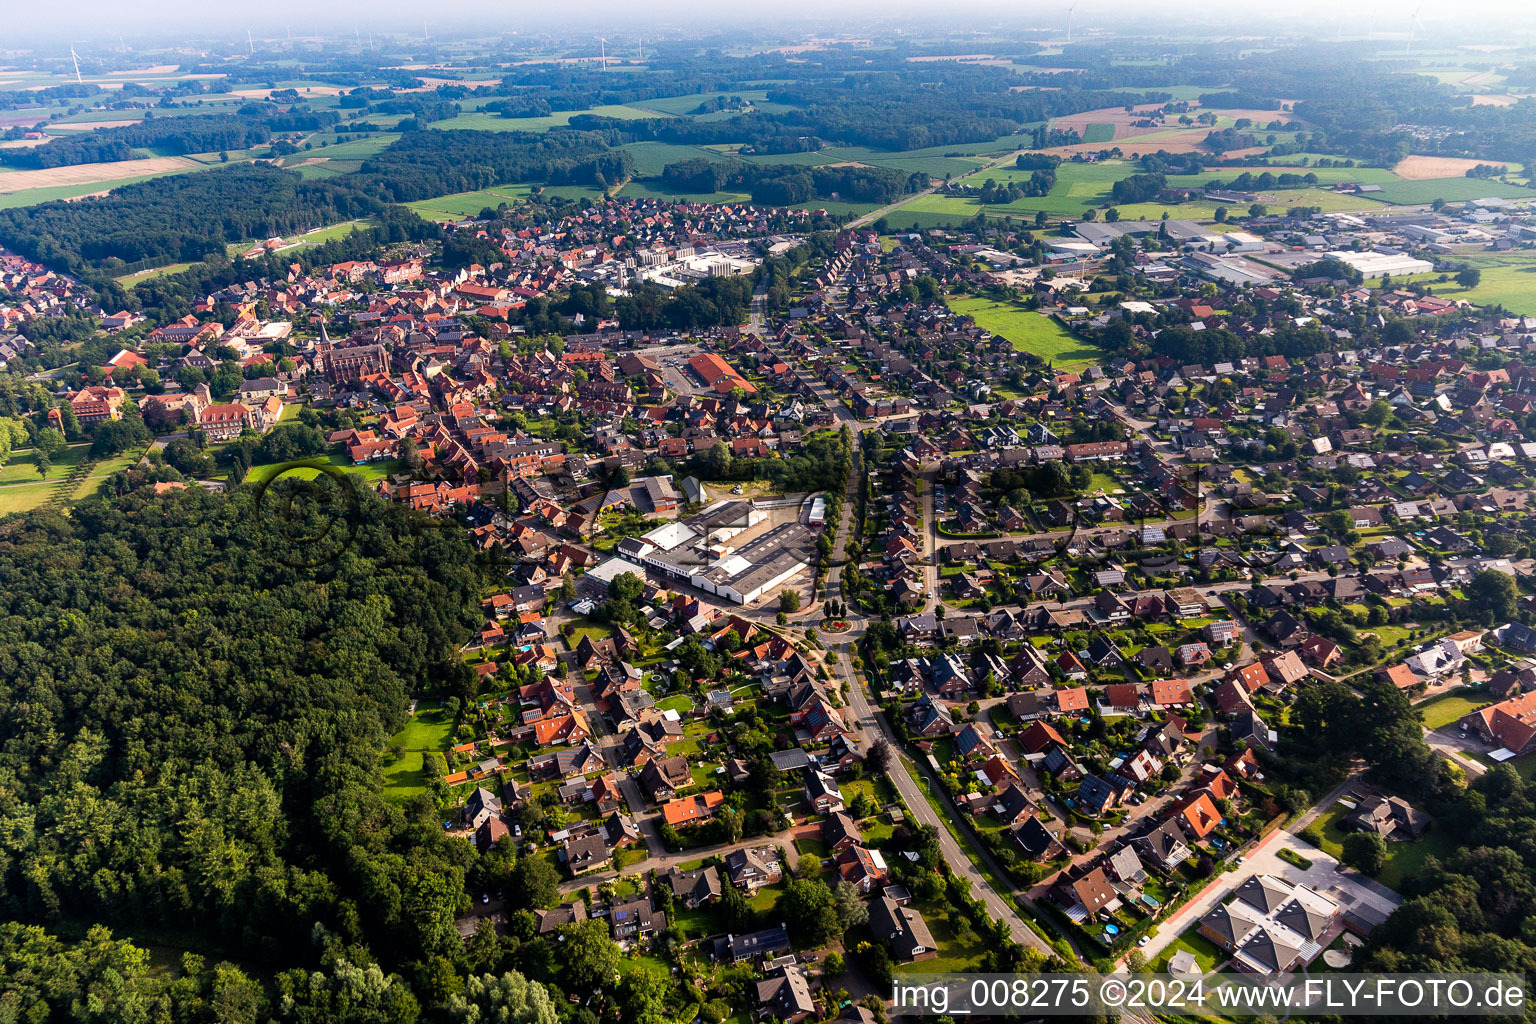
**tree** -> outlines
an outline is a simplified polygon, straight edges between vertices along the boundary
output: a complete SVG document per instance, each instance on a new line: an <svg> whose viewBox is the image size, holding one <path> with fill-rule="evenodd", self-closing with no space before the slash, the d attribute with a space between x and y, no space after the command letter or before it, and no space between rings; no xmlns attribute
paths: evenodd
<svg viewBox="0 0 1536 1024"><path fill-rule="evenodd" d="M791 881L775 906L790 931L804 947L813 948L826 944L839 930L839 921L834 894L826 884L818 879L801 879Z"/></svg>
<svg viewBox="0 0 1536 1024"><path fill-rule="evenodd" d="M779 604L780 610L787 613L791 613L799 610L801 606L801 598L798 592L793 589L786 589L781 592L779 599Z"/></svg>
<svg viewBox="0 0 1536 1024"><path fill-rule="evenodd" d="M514 890L516 897L523 906L530 908L541 908L551 905L558 896L559 877L555 869L545 858L525 857L519 861L514 874Z"/></svg>
<svg viewBox="0 0 1536 1024"><path fill-rule="evenodd" d="M1346 837L1343 843L1341 860L1346 864L1355 868L1368 876L1375 877L1382 871L1386 864L1387 846L1385 839L1375 832L1352 833Z"/></svg>
<svg viewBox="0 0 1536 1024"><path fill-rule="evenodd" d="M36 451L45 453L50 460L57 456L66 446L65 436L57 429L50 427L45 427L37 431L32 447Z"/></svg>
<svg viewBox="0 0 1536 1024"><path fill-rule="evenodd" d="M828 953L823 961L823 977L832 978L838 977L845 973L846 967L843 955L835 950Z"/></svg>
<svg viewBox="0 0 1536 1024"><path fill-rule="evenodd" d="M624 1022L665 1022L664 1004L670 985L670 978L662 972L648 966L641 965L633 968L626 974L619 987L619 1002Z"/></svg>
<svg viewBox="0 0 1536 1024"><path fill-rule="evenodd" d="M834 892L834 902L837 919L843 931L863 925L868 919L868 909L857 887L844 878L838 882Z"/></svg>
<svg viewBox="0 0 1536 1024"><path fill-rule="evenodd" d="M509 971L497 977L490 974L472 974L466 979L463 992L447 1001L447 1010L451 1019L469 1024L557 1024L559 1016L558 1010L544 985L530 980L517 971Z"/></svg>
<svg viewBox="0 0 1536 1024"><path fill-rule="evenodd" d="M47 451L40 447L34 449L32 457L32 463L37 473L41 477L46 477L51 467L52 461Z"/></svg>
<svg viewBox="0 0 1536 1024"><path fill-rule="evenodd" d="M890 745L885 739L879 739L869 747L865 759L866 769L877 774L884 775L889 773L893 765L894 755Z"/></svg>
<svg viewBox="0 0 1536 1024"><path fill-rule="evenodd" d="M622 955L618 946L609 938L607 921L590 920L574 925L564 926L565 941L562 945L562 974L567 991L586 992L610 988L618 978L618 966Z"/></svg>
<svg viewBox="0 0 1536 1024"><path fill-rule="evenodd" d="M424 466L424 461L419 444L415 438L407 437L401 439L397 447L397 455L406 471L413 475L421 474Z"/></svg>
<svg viewBox="0 0 1536 1024"><path fill-rule="evenodd" d="M1474 267L1467 267L1455 273L1455 281L1464 288L1469 289L1476 288L1480 282L1481 278L1481 273L1479 269Z"/></svg>
<svg viewBox="0 0 1536 1024"><path fill-rule="evenodd" d="M1513 578L1502 572L1492 569L1484 569L1476 574L1466 588L1469 607L1479 616L1485 625L1493 625L1514 619L1517 609L1517 593Z"/></svg>

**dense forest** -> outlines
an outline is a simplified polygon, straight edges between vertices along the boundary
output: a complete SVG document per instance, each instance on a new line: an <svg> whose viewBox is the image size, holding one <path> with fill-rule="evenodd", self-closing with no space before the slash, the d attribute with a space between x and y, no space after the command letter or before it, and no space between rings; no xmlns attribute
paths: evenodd
<svg viewBox="0 0 1536 1024"><path fill-rule="evenodd" d="M630 154L610 149L602 134L564 131L544 133L435 130L407 133L382 152L364 162L354 180L358 188L384 201L399 203L518 182L542 182L602 186L619 183L632 172Z"/></svg>
<svg viewBox="0 0 1536 1024"><path fill-rule="evenodd" d="M879 167L846 165L812 166L749 163L738 161L715 161L700 157L667 165L661 175L667 184L682 191L712 193L728 189L749 191L753 202L769 205L801 204L814 199L839 199L843 201L889 203L904 193L928 187L928 176Z"/></svg>
<svg viewBox="0 0 1536 1024"><path fill-rule="evenodd" d="M420 528L410 513L363 493L351 505L347 529L294 550L293 536L323 537L330 523L312 503L292 506L244 487L226 498L194 488L162 498L131 496L114 504L92 499L68 516L40 512L0 524L0 704L9 709L0 724L0 905L8 918L61 926L80 921L167 927L277 968L314 966L324 933L394 967L461 950L452 919L467 903L463 876L474 849L443 837L428 804L399 808L382 800L377 767L385 741L405 721L408 697L446 692L468 676L455 650L477 619L478 574L459 532Z"/></svg>
<svg viewBox="0 0 1536 1024"><path fill-rule="evenodd" d="M95 266L121 274L120 263L149 265L198 260L211 253L223 254L230 242L296 233L380 212L381 204L340 183L328 181L306 181L294 172L259 164L237 164L206 171L158 178L117 189L105 196L75 201L53 201L30 207L0 211L0 243L16 252L65 271L82 275Z"/></svg>
<svg viewBox="0 0 1536 1024"><path fill-rule="evenodd" d="M1104 107L1166 100L1167 93L1078 90L1069 79L1056 79L1050 91L1010 91L1020 80L1005 69L986 66L935 63L918 66L896 61L877 71L860 66L859 73L826 74L829 69L784 72L789 83L768 90L768 101L794 108L772 112L753 110L719 119L665 117L625 120L584 113L571 118L572 128L612 131L620 141L658 141L694 145L741 142L745 152L764 154L799 152L827 143L899 150L988 141L1020 131L1057 116Z"/></svg>

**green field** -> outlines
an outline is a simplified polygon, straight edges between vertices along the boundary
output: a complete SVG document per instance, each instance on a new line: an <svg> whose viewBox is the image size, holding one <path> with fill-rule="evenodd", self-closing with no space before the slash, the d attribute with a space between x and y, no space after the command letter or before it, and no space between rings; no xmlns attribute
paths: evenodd
<svg viewBox="0 0 1536 1024"><path fill-rule="evenodd" d="M196 168L188 168L183 170L121 178L108 181L28 189L11 192L0 192L0 209L9 209L34 205L52 200L71 199L103 192L170 174L187 173Z"/></svg>
<svg viewBox="0 0 1536 1024"><path fill-rule="evenodd" d="M281 161L281 165L305 175L357 172L364 160L384 150L399 138L398 133L382 132L358 136L350 136L348 142L336 142L336 132L324 132L311 137L313 148L286 157Z"/></svg>
<svg viewBox="0 0 1536 1024"><path fill-rule="evenodd" d="M1016 304L995 301L984 297L948 297L948 306L957 313L972 316L978 326L1008 339L1017 351L1029 352L1049 361L1056 370L1077 371L1094 364L1100 356L1099 350L1074 336L1054 320Z"/></svg>
<svg viewBox="0 0 1536 1024"><path fill-rule="evenodd" d="M1100 123L1093 123L1086 126L1082 136L1083 142L1097 144L1108 143L1114 139L1115 129L1114 124Z"/></svg>
<svg viewBox="0 0 1536 1024"><path fill-rule="evenodd" d="M966 923L967 930L962 935L955 926L961 919L959 913L951 913L949 906L936 902L914 901L914 906L924 917L938 950L938 957L925 960L895 964L894 969L895 974L910 973L956 973L975 969L977 961L986 949L986 942Z"/></svg>
<svg viewBox="0 0 1536 1024"><path fill-rule="evenodd" d="M699 93L637 101L630 105L653 116L690 116L706 119L735 116L732 112L724 111L695 114L690 113L704 103L722 97L740 97L751 102L758 111L766 113L778 113L794 109L788 105L769 102L766 90L732 90L727 92Z"/></svg>
<svg viewBox="0 0 1536 1024"><path fill-rule="evenodd" d="M46 477L39 477L32 463L32 453L29 448L14 452L0 469L0 485L25 484L56 481L68 476L73 469L89 452L89 444L68 445L53 458Z"/></svg>
<svg viewBox="0 0 1536 1024"><path fill-rule="evenodd" d="M126 288L131 288L144 281L169 274L173 274L190 268L195 265L191 263L177 263L153 268L116 278L115 280Z"/></svg>
<svg viewBox="0 0 1536 1024"><path fill-rule="evenodd" d="M425 218L442 221L454 221L477 217L482 210L488 207L494 209L504 203L513 205L529 198L538 186L527 184L495 186L490 189L448 195L404 204ZM585 198L598 199L602 194L600 190L590 187L569 185L545 187L544 194L552 196L559 196L574 200Z"/></svg>
<svg viewBox="0 0 1536 1024"><path fill-rule="evenodd" d="M466 129L492 131L543 131L553 128L567 126L573 117L583 114L592 114L611 118L631 120L659 116L656 112L623 105L605 105L582 110L556 112L550 115L536 117L506 118L498 114L481 111L462 113L455 117L431 123L430 127L439 130Z"/></svg>
<svg viewBox="0 0 1536 1024"><path fill-rule="evenodd" d="M390 739L390 745L404 747L404 753L399 759L385 765L382 770L385 781L382 794L391 801L400 802L417 793L424 792L426 784L423 755L430 751L445 751L454 725L440 709L419 708L400 732Z"/></svg>
<svg viewBox="0 0 1536 1024"><path fill-rule="evenodd" d="M751 196L742 192L723 192L704 193L675 191L658 178L643 180L631 180L620 190L620 194L628 198L646 198L670 201L708 203L747 203Z"/></svg>
<svg viewBox="0 0 1536 1024"><path fill-rule="evenodd" d="M1452 280L1441 282L1436 280L1442 275L1431 273L1393 279L1394 285L1404 285L1414 281L1426 283L1435 296L1452 299L1463 299L1481 305L1500 304L1513 313L1536 316L1536 255L1524 251L1496 254L1479 253L1455 257L1480 270L1481 278L1476 288L1463 288ZM1370 281L1367 286L1379 287L1379 281Z"/></svg>
<svg viewBox="0 0 1536 1024"><path fill-rule="evenodd" d="M323 458L317 457L313 460L346 472L360 476L370 486L399 469L399 463L395 460L383 460L362 466L354 466L344 454L334 453ZM253 467L247 479L257 484L271 479L281 471L284 464L270 464ZM282 475L299 479L314 479L321 475L322 469L304 465L300 465L286 471Z"/></svg>
<svg viewBox="0 0 1536 1024"><path fill-rule="evenodd" d="M1014 134L986 143L975 143L933 147L903 151L888 151L849 146L831 147L804 153L751 155L743 158L758 163L815 166L848 162L892 168L910 173L925 172L938 179L948 175L955 177L971 172L998 156L1015 151L1024 145L1025 140Z"/></svg>
<svg viewBox="0 0 1536 1024"><path fill-rule="evenodd" d="M1536 190L1494 181L1461 177L1406 180L1394 177L1382 183L1382 191L1373 195L1387 203L1403 205L1429 204L1438 198L1451 203L1484 198L1527 199L1536 200Z"/></svg>
<svg viewBox="0 0 1536 1024"><path fill-rule="evenodd" d="M109 459L101 460L93 465L86 476L76 485L69 497L70 502L78 502L96 493L107 478L114 473L127 469L139 462L143 455L143 449L136 449Z"/></svg>
<svg viewBox="0 0 1536 1024"><path fill-rule="evenodd" d="M635 175L644 178L659 177L666 165L691 159L700 158L721 161L728 159L724 154L702 147L649 141L625 144L621 148L630 153L634 161Z"/></svg>
<svg viewBox="0 0 1536 1024"><path fill-rule="evenodd" d="M33 484L20 484L0 486L0 516L29 511L47 503L58 486L57 482L41 482Z"/></svg>

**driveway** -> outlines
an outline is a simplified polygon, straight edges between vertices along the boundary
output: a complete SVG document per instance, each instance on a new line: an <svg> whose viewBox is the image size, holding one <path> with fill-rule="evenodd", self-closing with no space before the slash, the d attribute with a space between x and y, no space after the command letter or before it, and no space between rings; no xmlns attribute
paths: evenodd
<svg viewBox="0 0 1536 1024"><path fill-rule="evenodd" d="M1343 868L1334 858L1281 829L1277 829L1246 854L1244 864L1222 876L1163 922L1142 951L1151 962L1167 947L1250 877L1261 874L1272 875L1294 885L1303 884L1338 903L1346 913L1362 902L1388 915L1402 900L1400 895L1350 869ZM1311 867L1304 869L1279 858L1281 849L1289 849L1312 862Z"/></svg>

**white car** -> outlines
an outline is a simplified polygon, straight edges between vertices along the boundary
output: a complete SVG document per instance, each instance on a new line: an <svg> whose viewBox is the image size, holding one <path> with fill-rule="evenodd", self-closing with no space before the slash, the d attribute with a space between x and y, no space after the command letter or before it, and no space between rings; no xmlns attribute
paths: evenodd
<svg viewBox="0 0 1536 1024"><path fill-rule="evenodd" d="M1150 940L1150 936L1144 935L1139 937L1136 943L1138 947L1143 947L1147 945Z"/></svg>

